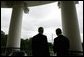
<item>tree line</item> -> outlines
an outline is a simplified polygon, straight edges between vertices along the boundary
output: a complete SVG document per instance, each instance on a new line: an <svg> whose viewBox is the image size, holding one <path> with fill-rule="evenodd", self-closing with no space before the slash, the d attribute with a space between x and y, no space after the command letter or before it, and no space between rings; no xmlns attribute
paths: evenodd
<svg viewBox="0 0 84 57"><path fill-rule="evenodd" d="M32 54L32 37L30 38L25 39L21 38L20 50L25 51L28 55L29 53ZM5 50L7 42L7 35L8 37L7 33L5 36L5 34L2 30L1 33L1 52L4 53L6 49ZM48 43L49 47L49 51L52 51L53 49L53 44L49 42Z"/></svg>

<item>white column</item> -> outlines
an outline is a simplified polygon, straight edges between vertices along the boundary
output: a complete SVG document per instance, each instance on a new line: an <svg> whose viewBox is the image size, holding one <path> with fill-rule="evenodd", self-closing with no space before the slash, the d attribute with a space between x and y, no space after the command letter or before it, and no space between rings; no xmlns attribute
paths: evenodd
<svg viewBox="0 0 84 57"><path fill-rule="evenodd" d="M23 13L23 7L22 6L24 5L20 4L17 4L19 5L15 4L13 8L11 19L10 24L9 33L7 41L7 47L9 47L20 48L20 44L21 32L22 19Z"/></svg>
<svg viewBox="0 0 84 57"><path fill-rule="evenodd" d="M61 1L60 5L61 7L62 21L63 34L69 38L70 42L70 50L75 51L82 51L82 46L80 38L79 26L78 22L76 9L74 1Z"/></svg>

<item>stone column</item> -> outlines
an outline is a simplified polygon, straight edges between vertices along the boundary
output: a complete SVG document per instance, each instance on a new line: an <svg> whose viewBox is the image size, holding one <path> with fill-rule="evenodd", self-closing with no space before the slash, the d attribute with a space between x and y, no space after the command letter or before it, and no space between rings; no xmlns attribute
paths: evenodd
<svg viewBox="0 0 84 57"><path fill-rule="evenodd" d="M7 48L10 48L8 47L13 48L20 48L20 44L21 32L22 21L23 11L23 2L17 2L19 3L15 2L14 6L13 4L13 9L10 23L9 32L7 42Z"/></svg>
<svg viewBox="0 0 84 57"><path fill-rule="evenodd" d="M70 50L75 51L82 51L82 46L80 36L79 26L78 21L76 9L74 1L61 1L60 4L62 17L62 24L63 34L69 38L70 42Z"/></svg>

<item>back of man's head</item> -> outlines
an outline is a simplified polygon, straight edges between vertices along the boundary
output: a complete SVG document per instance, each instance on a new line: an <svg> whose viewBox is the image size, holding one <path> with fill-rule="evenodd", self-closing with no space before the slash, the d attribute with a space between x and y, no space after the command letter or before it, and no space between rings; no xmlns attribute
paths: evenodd
<svg viewBox="0 0 84 57"><path fill-rule="evenodd" d="M43 34L44 29L42 28L44 27L39 27L38 30L39 33L42 34Z"/></svg>
<svg viewBox="0 0 84 57"><path fill-rule="evenodd" d="M56 29L56 34L59 35L62 33L61 29L59 28Z"/></svg>

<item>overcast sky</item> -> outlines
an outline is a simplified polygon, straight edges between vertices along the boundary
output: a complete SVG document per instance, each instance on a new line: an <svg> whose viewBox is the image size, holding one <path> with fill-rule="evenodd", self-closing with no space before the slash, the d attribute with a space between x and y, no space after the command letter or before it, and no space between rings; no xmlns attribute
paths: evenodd
<svg viewBox="0 0 84 57"><path fill-rule="evenodd" d="M53 3L47 4L38 6L30 7L29 8L29 13L27 14L23 13L22 28L21 34L21 38L27 39L28 38L32 37L38 33L38 27L42 26L43 28L44 26L44 34L47 35L48 41L51 42L54 40L51 38L54 38L58 35L55 35L55 31L57 27L62 28L61 21L61 10L59 7L58 9L57 2L55 2ZM1 30L2 30L7 34L8 34L10 21L12 12L12 8L1 8ZM83 3L81 0L78 5L77 3L76 5L77 13L79 25L80 30L81 40L83 43Z"/></svg>

